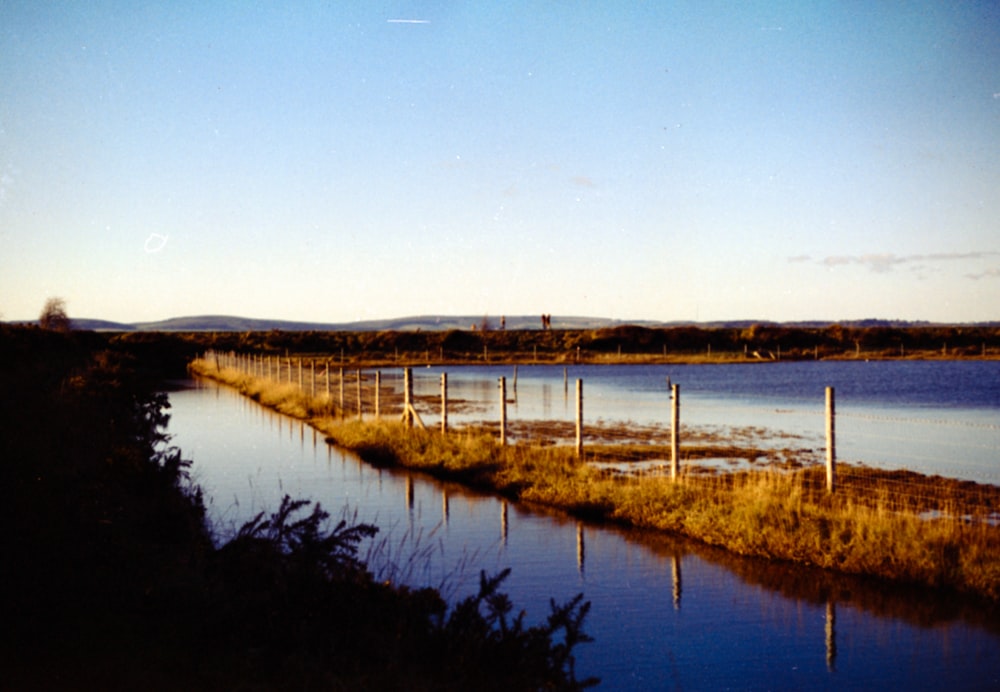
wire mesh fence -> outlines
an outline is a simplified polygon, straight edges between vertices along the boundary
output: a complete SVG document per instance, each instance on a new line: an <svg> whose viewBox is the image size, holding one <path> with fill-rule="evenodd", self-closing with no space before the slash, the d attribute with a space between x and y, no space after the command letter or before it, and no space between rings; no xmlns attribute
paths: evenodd
<svg viewBox="0 0 1000 692"><path fill-rule="evenodd" d="M586 369L481 367L419 368L413 375L413 407L430 428L446 413L448 425L492 428L511 442L571 443L579 413L574 383L578 375L583 377L583 441L588 450L605 450L589 458L623 472L662 472L671 435L671 378L660 368L633 369L626 375L598 365ZM992 406L919 405L877 400L853 401L849 398L839 400L836 415L837 491L860 503L927 514L960 512L997 519L1000 501L1000 400ZM678 425L682 473L687 475L756 469L798 473L807 491L822 486L822 469L827 444L821 383L804 384L800 392L774 397L765 386L759 394L737 386L731 394L716 387L689 387L680 380L682 395ZM260 378L295 387L328 405L338 416L401 417L404 404L404 369L346 370L323 358L301 359L225 354L224 363ZM505 378L505 402L500 401L499 377ZM441 375L448 372L447 394L442 391ZM608 452L616 445L630 454Z"/></svg>

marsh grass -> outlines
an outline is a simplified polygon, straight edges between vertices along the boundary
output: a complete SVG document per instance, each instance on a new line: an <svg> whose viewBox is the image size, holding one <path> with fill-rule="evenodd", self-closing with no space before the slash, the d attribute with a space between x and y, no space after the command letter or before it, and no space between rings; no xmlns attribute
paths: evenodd
<svg viewBox="0 0 1000 692"><path fill-rule="evenodd" d="M891 472L844 464L838 465L838 491L826 493L824 470L817 466L810 450L781 449L776 463L724 472L696 465L698 458L735 458L750 461L769 454L757 448L703 442L681 448L686 462L677 482L662 474L613 473L591 462L670 458L664 445L598 444L589 446L582 460L569 445L554 444L552 436L502 447L489 427L468 426L443 435L437 430L409 429L397 422L345 420L328 415L324 405L306 400L296 391L268 387L234 372L216 372L210 364L195 362L192 371L224 381L274 409L306 419L334 444L356 451L365 461L382 466L397 465L495 492L513 500L558 508L580 517L684 535L738 554L813 565L823 568L957 590L1000 601L1000 531L996 519L1000 488L901 471Z"/></svg>

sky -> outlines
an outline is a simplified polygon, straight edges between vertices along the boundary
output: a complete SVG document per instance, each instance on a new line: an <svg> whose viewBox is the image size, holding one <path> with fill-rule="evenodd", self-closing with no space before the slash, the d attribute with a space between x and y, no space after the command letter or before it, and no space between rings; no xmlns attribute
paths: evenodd
<svg viewBox="0 0 1000 692"><path fill-rule="evenodd" d="M332 322L424 315L578 315L630 320L841 320L871 318L964 322L1000 320L1000 2L480 2L47 2L0 0L0 320L35 319L50 296L64 298L69 316L132 322L205 314Z"/></svg>

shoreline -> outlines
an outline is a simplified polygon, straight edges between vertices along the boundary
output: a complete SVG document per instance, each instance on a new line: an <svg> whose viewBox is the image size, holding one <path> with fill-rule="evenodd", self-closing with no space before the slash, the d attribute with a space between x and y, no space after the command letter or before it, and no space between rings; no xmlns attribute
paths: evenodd
<svg viewBox="0 0 1000 692"><path fill-rule="evenodd" d="M458 427L445 436L434 430L411 429L385 419L374 421L340 420L330 414L330 402L310 397L292 385L279 385L204 361L194 361L190 372L232 387L269 408L304 421L326 436L328 442L355 452L374 465L398 466L501 495L513 501L542 505L585 519L646 530L675 533L737 554L810 565L841 572L958 591L1000 602L1000 528L993 517L967 508L970 496L987 498L978 507L1000 506L1000 487L905 472L909 479L927 490L927 504L901 507L892 494L892 473L843 465L836 495L824 493L818 467L810 466L794 470L748 470L712 474L684 473L677 483L660 476L632 476L602 472L590 463L597 458L576 459L571 446L525 442L502 447L488 431Z"/></svg>

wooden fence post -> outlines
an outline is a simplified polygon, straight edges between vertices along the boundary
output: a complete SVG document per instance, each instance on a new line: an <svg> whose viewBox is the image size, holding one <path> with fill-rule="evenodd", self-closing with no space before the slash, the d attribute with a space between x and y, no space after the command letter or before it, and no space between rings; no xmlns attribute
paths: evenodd
<svg viewBox="0 0 1000 692"><path fill-rule="evenodd" d="M835 489L835 463L836 459L835 442L835 393L833 387L826 387L826 427L827 449L826 469L827 489L828 493L833 493Z"/></svg>
<svg viewBox="0 0 1000 692"><path fill-rule="evenodd" d="M301 356L298 360L298 387L300 392L304 392L303 383L303 369L302 360Z"/></svg>
<svg viewBox="0 0 1000 692"><path fill-rule="evenodd" d="M310 379L311 383L310 394L311 398L315 399L316 395L316 383L315 360L310 358L310 373L311 371Z"/></svg>
<svg viewBox="0 0 1000 692"><path fill-rule="evenodd" d="M342 366L339 370L339 408L342 418L344 414L345 404L345 382L344 369Z"/></svg>
<svg viewBox="0 0 1000 692"><path fill-rule="evenodd" d="M360 368L357 371L356 391L357 397L357 409L358 421L362 420L362 374Z"/></svg>
<svg viewBox="0 0 1000 692"><path fill-rule="evenodd" d="M380 400L381 378L381 372L376 370L375 377L374 409L376 419L380 419Z"/></svg>
<svg viewBox="0 0 1000 692"><path fill-rule="evenodd" d="M447 411L448 406L447 399L447 373L441 373L441 430L442 434L447 433L448 426Z"/></svg>
<svg viewBox="0 0 1000 692"><path fill-rule="evenodd" d="M507 440L507 412L506 389L506 378L502 376L499 379L500 403L500 444L505 447Z"/></svg>
<svg viewBox="0 0 1000 692"><path fill-rule="evenodd" d="M680 401L679 385L673 384L671 387L671 479L675 481L677 479L679 470L679 415Z"/></svg>
<svg viewBox="0 0 1000 692"><path fill-rule="evenodd" d="M412 403L412 373L411 368L404 368L404 393L403 418L406 427L413 428Z"/></svg>
<svg viewBox="0 0 1000 692"><path fill-rule="evenodd" d="M576 435L575 450L577 456L581 456L583 451L583 380L578 378L576 381Z"/></svg>

